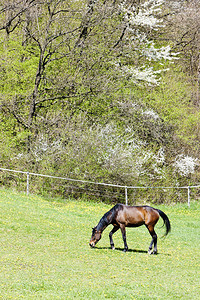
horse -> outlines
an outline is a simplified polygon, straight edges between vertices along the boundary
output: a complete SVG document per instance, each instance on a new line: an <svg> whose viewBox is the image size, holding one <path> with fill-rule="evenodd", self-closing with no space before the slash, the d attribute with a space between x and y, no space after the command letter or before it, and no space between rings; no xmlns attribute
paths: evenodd
<svg viewBox="0 0 200 300"><path fill-rule="evenodd" d="M166 229L165 236L170 232L171 228L170 222L167 216L164 212L160 210L146 205L142 206L130 206L118 203L102 216L97 226L92 229L92 235L89 244L93 249L97 243L101 238L102 233L107 226L111 224L113 225L113 229L110 231L109 236L111 249L115 249L113 240L112 235L119 229L121 229L122 236L124 244L124 252L128 251L128 247L126 239L126 232L125 227L138 227L142 225L146 226L152 238L148 251L149 254L157 254L157 235L154 228L160 217L162 218ZM155 248L152 250L153 243Z"/></svg>

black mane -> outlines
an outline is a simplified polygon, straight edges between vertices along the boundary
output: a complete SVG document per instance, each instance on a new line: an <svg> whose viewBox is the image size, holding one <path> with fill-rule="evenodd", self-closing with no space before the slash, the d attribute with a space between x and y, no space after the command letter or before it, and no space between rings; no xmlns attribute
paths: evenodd
<svg viewBox="0 0 200 300"><path fill-rule="evenodd" d="M120 204L116 204L112 209L105 213L101 219L100 220L97 226L96 227L97 231L103 231L106 227L112 223L115 218L117 213L119 209L122 209L122 205Z"/></svg>

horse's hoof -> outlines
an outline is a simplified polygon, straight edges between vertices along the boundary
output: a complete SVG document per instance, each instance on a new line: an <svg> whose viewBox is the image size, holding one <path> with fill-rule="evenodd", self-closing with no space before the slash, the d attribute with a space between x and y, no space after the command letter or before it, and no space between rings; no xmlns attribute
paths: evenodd
<svg viewBox="0 0 200 300"><path fill-rule="evenodd" d="M157 253L157 251L148 250L148 254L151 255L156 255Z"/></svg>
<svg viewBox="0 0 200 300"><path fill-rule="evenodd" d="M113 250L115 250L115 247L110 248Z"/></svg>

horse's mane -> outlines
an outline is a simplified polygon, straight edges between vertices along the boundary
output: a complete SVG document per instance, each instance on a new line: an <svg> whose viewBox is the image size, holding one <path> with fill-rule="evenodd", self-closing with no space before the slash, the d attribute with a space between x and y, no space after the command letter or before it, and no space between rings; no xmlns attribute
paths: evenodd
<svg viewBox="0 0 200 300"><path fill-rule="evenodd" d="M115 206L111 208L108 212L106 212L100 220L96 228L97 228L97 231L102 230L104 230L108 225L112 223L112 221L115 217L117 212L118 212L119 209L122 209L122 205L120 204L116 204Z"/></svg>

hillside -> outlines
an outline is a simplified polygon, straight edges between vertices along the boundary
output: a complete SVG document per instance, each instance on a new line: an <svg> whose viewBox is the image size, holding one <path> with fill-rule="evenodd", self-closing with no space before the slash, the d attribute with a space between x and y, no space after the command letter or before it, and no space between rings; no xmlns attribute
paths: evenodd
<svg viewBox="0 0 200 300"><path fill-rule="evenodd" d="M200 123L199 98L199 2L195 0L185 1L111 1L56 1L0 1L0 55L0 167L85 180L131 186L170 186L197 185L200 181L199 163L200 143L199 127ZM90 197L95 196L107 201L113 201L113 189L108 193L99 189L90 191L88 185L75 186L64 183L61 188L48 181L42 182L34 181L34 188L39 193L51 193L56 195L80 197L86 194ZM155 193L149 195L146 191L136 196L156 202L184 201L184 196L175 191L166 197ZM0 181L2 185L19 187L18 178L0 172ZM122 196L123 190L116 197Z"/></svg>

